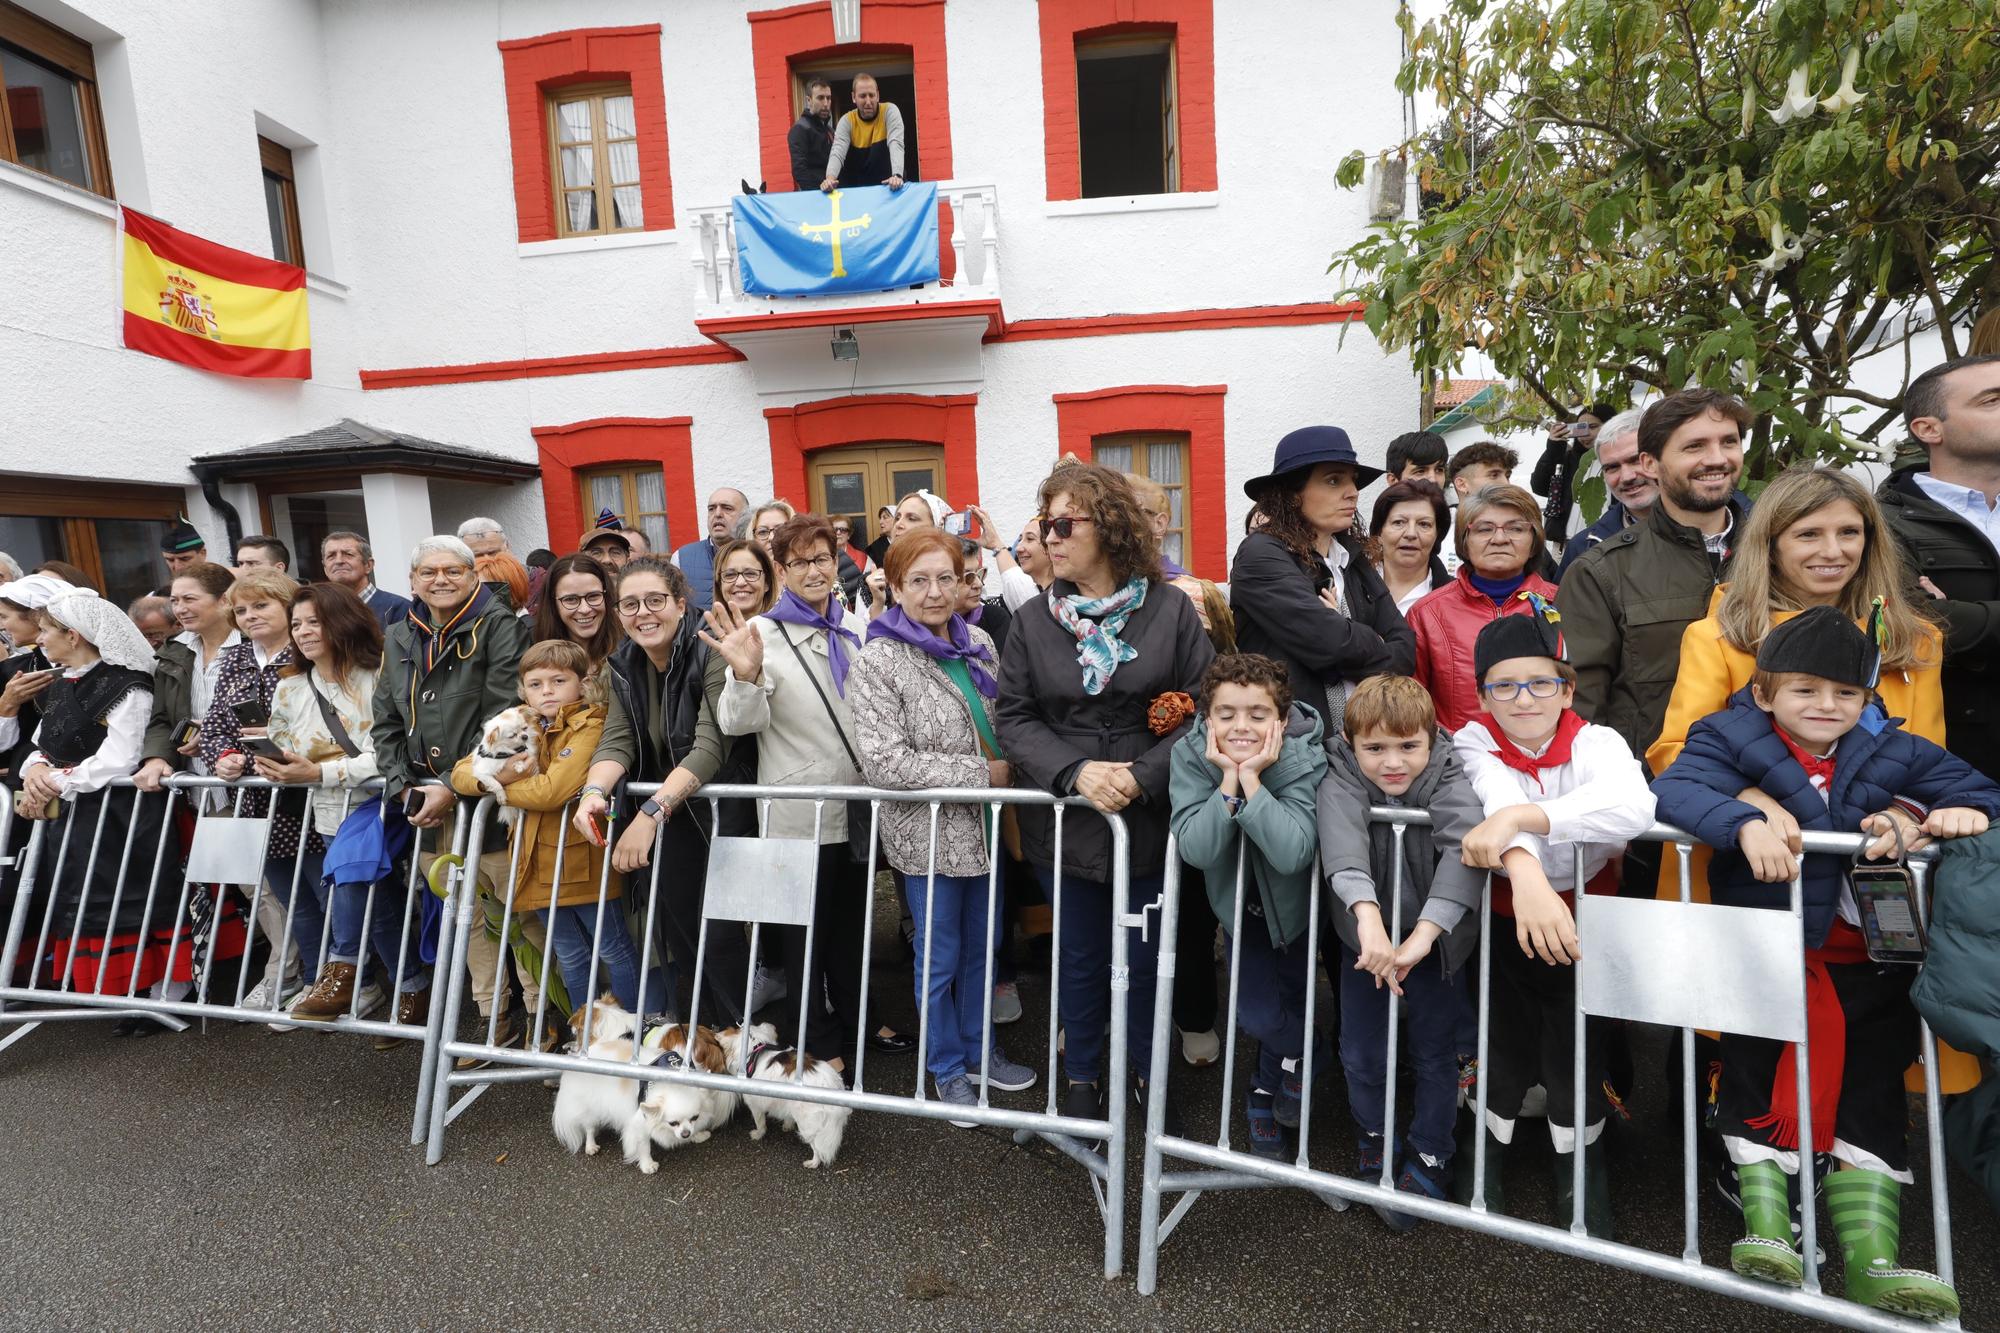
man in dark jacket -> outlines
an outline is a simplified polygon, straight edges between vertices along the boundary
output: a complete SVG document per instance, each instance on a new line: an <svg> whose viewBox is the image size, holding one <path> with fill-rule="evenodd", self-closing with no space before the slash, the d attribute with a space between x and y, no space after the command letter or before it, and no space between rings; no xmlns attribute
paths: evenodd
<svg viewBox="0 0 2000 1333"><path fill-rule="evenodd" d="M831 109L832 89L827 80L815 78L807 84L805 108L788 132L787 137L794 191L818 190L824 178L833 140Z"/></svg>
<svg viewBox="0 0 2000 1333"><path fill-rule="evenodd" d="M1734 490L1743 460L1742 433L1753 416L1738 398L1710 389L1689 389L1670 395L1646 410L1639 431L1639 450L1651 459L1660 484L1659 498L1645 518L1600 543L1577 560L1564 579L1558 597L1566 643L1578 675L1575 709L1583 718L1615 729L1640 756L1658 736L1677 675L1683 630L1706 614L1713 590L1725 574L1734 532L1747 511Z"/></svg>
<svg viewBox="0 0 2000 1333"><path fill-rule="evenodd" d="M1562 544L1562 555L1555 578L1557 582L1581 554L1641 518L1652 506L1658 492L1658 483L1637 445L1638 426L1643 416L1643 409L1631 409L1612 418L1599 429L1595 447L1608 503L1598 519ZM1560 531L1550 530L1551 541L1561 541Z"/></svg>
<svg viewBox="0 0 2000 1333"><path fill-rule="evenodd" d="M2000 476L2000 354L1950 361L1919 376L1906 393L1904 407L1910 434L1929 451L1928 469L1912 467L1894 472L1877 492L1888 523L1900 542L1913 577L1944 621L1945 641L1942 674L1946 729L1950 749L2000 781L2000 704L1993 696L2000 679Z"/></svg>

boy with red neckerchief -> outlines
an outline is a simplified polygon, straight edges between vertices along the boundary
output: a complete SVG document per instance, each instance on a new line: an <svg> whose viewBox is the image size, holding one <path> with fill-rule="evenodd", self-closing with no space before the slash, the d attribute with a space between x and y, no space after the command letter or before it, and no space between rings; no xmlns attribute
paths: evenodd
<svg viewBox="0 0 2000 1333"><path fill-rule="evenodd" d="M1484 717L1466 723L1452 740L1487 816L1461 843L1465 864L1490 869L1493 925L1486 1109L1486 1201L1499 1211L1502 1162L1529 1089L1546 1087L1549 1128L1555 1148L1556 1216L1566 1220L1572 1212L1573 1153L1582 1150L1586 1160L1585 1220L1591 1236L1611 1238L1613 1225L1601 1139L1607 1107L1601 1088L1601 1023L1593 1018L1586 1026L1585 1125L1574 1126L1575 974L1568 968L1581 957L1573 917L1575 891L1616 894L1623 845L1651 825L1655 804L1641 765L1616 731L1586 722L1572 710L1576 673L1567 660L1557 612L1534 593L1522 593L1532 613L1502 616L1484 627L1475 641L1474 664Z"/></svg>

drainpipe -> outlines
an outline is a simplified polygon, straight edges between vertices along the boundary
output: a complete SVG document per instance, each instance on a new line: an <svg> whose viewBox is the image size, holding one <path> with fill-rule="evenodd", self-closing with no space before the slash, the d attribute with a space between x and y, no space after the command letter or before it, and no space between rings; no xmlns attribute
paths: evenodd
<svg viewBox="0 0 2000 1333"><path fill-rule="evenodd" d="M219 480L208 468L197 465L193 468L200 483L202 495L211 508L224 518L227 537L227 549L233 554L245 532L237 509L222 496Z"/></svg>

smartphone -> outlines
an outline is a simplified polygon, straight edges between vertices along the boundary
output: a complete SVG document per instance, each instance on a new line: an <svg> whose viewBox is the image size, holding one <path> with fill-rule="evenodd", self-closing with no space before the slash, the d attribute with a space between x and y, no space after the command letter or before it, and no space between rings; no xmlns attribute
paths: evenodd
<svg viewBox="0 0 2000 1333"><path fill-rule="evenodd" d="M1907 867L1857 864L1850 873L1869 955L1875 961L1893 963L1921 963L1927 954L1927 941L1917 905L1913 877Z"/></svg>
<svg viewBox="0 0 2000 1333"><path fill-rule="evenodd" d="M232 710L240 727L259 728L267 726L269 721L268 708L261 699L251 698L231 704Z"/></svg>
<svg viewBox="0 0 2000 1333"><path fill-rule="evenodd" d="M251 755L273 761L282 762L284 757L284 748L265 736L246 736L238 738L239 747Z"/></svg>
<svg viewBox="0 0 2000 1333"><path fill-rule="evenodd" d="M1575 440L1588 437L1593 428L1589 423L1578 422L1574 423L1556 423L1551 426L1550 437Z"/></svg>
<svg viewBox="0 0 2000 1333"><path fill-rule="evenodd" d="M424 789L418 785L406 789L402 801L403 810L406 816L413 816L421 810L425 800Z"/></svg>
<svg viewBox="0 0 2000 1333"><path fill-rule="evenodd" d="M192 718L179 723L173 731L173 745L178 749L194 743L200 735L200 723Z"/></svg>
<svg viewBox="0 0 2000 1333"><path fill-rule="evenodd" d="M969 533L973 522L971 515L967 513L952 513L945 516L941 526L945 534L964 537Z"/></svg>

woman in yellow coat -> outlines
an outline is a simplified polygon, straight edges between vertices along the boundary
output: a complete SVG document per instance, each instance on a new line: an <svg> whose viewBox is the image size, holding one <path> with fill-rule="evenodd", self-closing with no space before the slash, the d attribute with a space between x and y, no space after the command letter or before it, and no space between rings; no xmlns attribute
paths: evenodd
<svg viewBox="0 0 2000 1333"><path fill-rule="evenodd" d="M1798 468L1782 474L1763 491L1746 522L1732 558L1731 582L1717 589L1707 616L1684 631L1678 674L1661 733L1645 753L1650 772L1662 774L1679 754L1694 723L1725 708L1730 697L1750 682L1758 646L1771 629L1814 605L1836 605L1865 629L1879 602L1883 660L1877 695L1886 715L1903 719L1903 729L1942 746L1946 744L1940 674L1942 641L1939 629L1909 600L1900 554L1873 495L1854 478L1834 468ZM1946 1091L1965 1090L1978 1082L1978 1065L1971 1058L1941 1047L1940 1075ZM1694 900L1707 901L1708 850L1697 846L1689 862ZM1678 858L1670 850L1663 858L1659 897L1680 898ZM1777 804L1753 789L1742 798L1786 820ZM1913 1071L1914 1087L1921 1087L1921 1071Z"/></svg>
<svg viewBox="0 0 2000 1333"><path fill-rule="evenodd" d="M530 646L519 663L522 699L537 721L536 762L531 772L511 761L499 779L505 786L505 806L518 812L513 837L516 882L512 905L515 913L535 911L548 933L571 1005L580 1005L607 983L623 1007L639 1013L642 963L624 922L618 878L605 875L605 846L576 836L565 813L584 785L604 724L606 708L583 700L590 664L586 652L571 640L546 640ZM472 755L459 760L450 779L455 790L469 798L486 794L472 771ZM645 975L646 1013L663 1009L664 986L660 968Z"/></svg>

